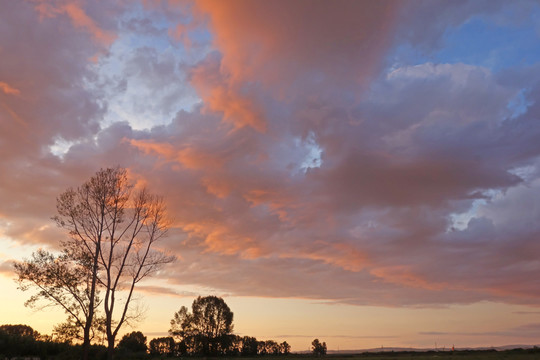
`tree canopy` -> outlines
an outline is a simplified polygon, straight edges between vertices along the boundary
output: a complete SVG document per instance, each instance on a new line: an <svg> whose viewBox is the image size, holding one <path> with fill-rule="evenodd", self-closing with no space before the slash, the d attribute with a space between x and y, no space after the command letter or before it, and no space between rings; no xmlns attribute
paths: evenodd
<svg viewBox="0 0 540 360"><path fill-rule="evenodd" d="M150 341L149 346L149 350L151 355L162 355L173 356L175 353L175 340L171 337L158 337L160 338L155 338Z"/></svg>
<svg viewBox="0 0 540 360"><path fill-rule="evenodd" d="M39 332L35 331L31 326L20 324L13 325L7 324L0 326L0 331L2 331L6 334L10 336L25 337L29 337L37 340L40 336Z"/></svg>
<svg viewBox="0 0 540 360"><path fill-rule="evenodd" d="M122 350L130 352L147 352L147 345L146 343L147 339L142 332L138 331L134 331L124 335L119 342L117 347Z"/></svg>
<svg viewBox="0 0 540 360"><path fill-rule="evenodd" d="M319 339L314 339L312 343L312 353L317 356L326 355L327 351L327 346L325 342L320 343Z"/></svg>
<svg viewBox="0 0 540 360"><path fill-rule="evenodd" d="M233 329L233 313L223 299L215 296L199 297L193 301L191 313L185 306L181 307L179 311L174 314L169 332L173 336L177 338L182 342L188 353L199 354L220 354L225 352L228 347L227 343L231 341L230 337Z"/></svg>

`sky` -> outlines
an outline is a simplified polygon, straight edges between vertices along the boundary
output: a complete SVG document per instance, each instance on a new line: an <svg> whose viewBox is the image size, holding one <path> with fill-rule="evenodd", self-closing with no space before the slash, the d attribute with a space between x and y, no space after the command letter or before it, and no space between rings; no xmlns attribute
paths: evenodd
<svg viewBox="0 0 540 360"><path fill-rule="evenodd" d="M490 346L537 343L540 335L540 45L540 2L523 0L426 1L296 0L95 1L87 0L0 0L0 323L25 323L46 334L65 316L55 309L36 311L23 306L30 293L18 290L12 265L41 247L55 252L66 234L53 223L57 195L81 184L100 169L119 165L128 168L130 179L164 196L173 225L160 246L178 259L140 286L138 292L146 317L134 327L150 337L166 335L173 313L199 295L221 295L235 314L235 334L290 342L293 351L307 350L315 336L336 350L399 346L412 347Z"/></svg>

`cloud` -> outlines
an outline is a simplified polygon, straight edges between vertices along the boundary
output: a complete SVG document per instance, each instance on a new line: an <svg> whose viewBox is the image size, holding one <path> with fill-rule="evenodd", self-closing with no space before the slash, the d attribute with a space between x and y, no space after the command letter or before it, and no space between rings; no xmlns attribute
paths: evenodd
<svg viewBox="0 0 540 360"><path fill-rule="evenodd" d="M224 120L240 127L248 125L261 132L266 131L268 124L261 112L262 100L248 94L261 87L270 95L285 102L301 93L308 92L314 96L327 88L327 84L338 84L343 87L352 86L353 91L367 84L380 65L379 59L389 42L392 29L392 19L397 10L388 1L374 2L343 1L338 7L323 1L308 2L302 1L293 2L279 1L269 3L261 1L255 2L236 0L226 5L218 2L201 0L195 3L200 16L209 18L209 24L214 33L214 43L222 55L219 59L215 56L194 70L192 81L211 110L224 113ZM310 9L309 14L305 14L306 7Z"/></svg>
<svg viewBox="0 0 540 360"><path fill-rule="evenodd" d="M86 85L92 73L89 59L100 49L86 32L74 27L65 16L43 16L36 9L37 3L20 1L2 4L0 46L3 61L0 70L3 92L0 101L0 127L2 148L1 155L3 160L0 169L3 174L11 174L0 179L0 193L3 200L0 206L0 213L8 217L7 233L20 241L39 242L53 238L54 231L47 236L40 236L42 227L49 223L48 219L54 211L54 197L74 179L80 179L76 173L63 168L59 160L48 151L58 140L75 141L94 135L99 130L99 121L104 109L100 93L89 90ZM24 23L24 31L19 27Z"/></svg>
<svg viewBox="0 0 540 360"><path fill-rule="evenodd" d="M191 292L184 291L180 292L174 290L168 287L162 286L141 285L137 286L137 290L151 295L166 295L182 297L194 297L198 295L198 294Z"/></svg>
<svg viewBox="0 0 540 360"><path fill-rule="evenodd" d="M41 19L55 17L61 14L65 14L71 21L72 25L76 28L80 28L91 34L95 41L106 47L111 45L116 36L113 32L102 29L86 12L82 7L82 2L74 1L53 1L51 2L39 0L34 0L35 5L35 9L39 14Z"/></svg>
<svg viewBox="0 0 540 360"><path fill-rule="evenodd" d="M103 30L97 26L97 24L77 5L73 3L67 3L61 10L68 15L72 21L74 26L82 28L88 31L99 42L106 46L111 45L115 38L114 34Z"/></svg>
<svg viewBox="0 0 540 360"><path fill-rule="evenodd" d="M275 335L271 338L312 338L310 339L317 338L325 338L323 339L331 338L335 338L356 339L388 339L397 338L397 336L383 335L369 335L361 336L363 335L358 336L344 335L303 335L295 334L291 335L290 334L286 335Z"/></svg>
<svg viewBox="0 0 540 360"><path fill-rule="evenodd" d="M508 338L509 337L532 338L536 338L540 331L540 324L536 323L531 323L525 325L498 331L474 332L441 332L437 331L419 332L419 335L432 336L449 336L472 337L479 337L492 336Z"/></svg>
<svg viewBox="0 0 540 360"><path fill-rule="evenodd" d="M495 231L490 220L472 220L466 230L448 233L451 214L469 206L476 200L486 200L486 207L492 208L496 203L486 191L497 189L505 190L506 198L524 181L510 171L515 167L515 157L530 161L539 153L525 154L517 144L529 149L533 129L508 135L509 116L505 105L515 93L515 86L505 87L486 69L457 64L440 66L426 65L403 70L403 75L395 72L375 83L369 100L353 108L358 120L338 123L335 127L312 127L318 143L323 149L323 166L295 176L287 167L266 157L259 158L258 153L272 154L286 144L288 133L277 133L285 143L264 142L263 136L245 130L234 134L223 132L213 141L215 148L230 148L233 143L249 145L251 162L237 163L237 156L247 151L236 152L222 165L196 168L207 184L209 178L225 184L226 193L208 192L200 198L214 198L211 217L201 212L203 218L186 215L191 225L184 227L196 245L222 255L215 258L207 253L203 256L236 281L232 284L204 270L203 258L191 257L199 269L197 276L180 276L179 281L205 283L240 294L255 293L262 296L292 296L336 299L340 301L365 304L375 297L379 303L396 304L472 302L487 299L534 303L536 286L519 266L523 257L506 258L509 271L501 271L501 256L505 247L524 243L513 237L486 249L485 232ZM326 291L316 290L305 278L326 273L333 274L320 280L334 285ZM242 245L247 248L256 243L262 249L253 256L239 257L243 238L252 239ZM190 143L188 132L179 133L168 145ZM383 290L400 293L399 300L394 297L377 297ZM496 162L491 159L492 148L501 153ZM265 284L272 290L257 289L256 282ZM427 94L440 102L426 100L419 94ZM171 139L177 126L172 126L166 135ZM349 289L360 283L363 293ZM518 122L530 126L525 115ZM407 108L415 111L407 121ZM474 130L485 134L483 138L476 136ZM307 275L290 275L300 270ZM268 270L277 266L282 270L278 272ZM285 279L277 283L268 278ZM501 105L486 107L490 102ZM228 269L233 264L239 271ZM176 173L177 179L187 175ZM429 85L429 93L422 89ZM177 121L186 124L180 116ZM236 219L250 220L239 223Z"/></svg>
<svg viewBox="0 0 540 360"><path fill-rule="evenodd" d="M14 88L8 84L4 82L0 82L0 90L2 90L5 94L12 95L19 95L20 93L20 91L18 89Z"/></svg>
<svg viewBox="0 0 540 360"><path fill-rule="evenodd" d="M387 45L396 8L389 2L384 1L375 3L352 1L343 1L338 8L324 1L300 1L292 3L285 1L267 2L259 1L255 2L236 0L226 5L218 2L200 0L196 7L210 18L210 23L215 35L215 43L224 55L223 66L230 73L233 80L259 79L275 85L286 79L292 80L298 76L297 71L319 74L331 68L334 76L352 76L356 80L372 73L381 53Z"/></svg>
<svg viewBox="0 0 540 360"><path fill-rule="evenodd" d="M476 13L496 19L501 3L483 10L471 3L448 4L345 1L338 7L325 2L236 1L226 3L198 1L189 6L148 1L141 8L118 2L101 8L85 2L11 2L2 9L0 25L0 129L2 234L19 243L54 246L64 234L47 220L54 214L55 197L69 187L79 185L101 167L126 165L132 177L165 197L174 225L162 246L182 257L159 277L176 285L195 285L235 295L316 299L348 304L398 306L442 306L487 300L536 305L540 286L534 279L540 265L537 260L540 129L537 123L540 88L534 66L497 71L472 64L419 61L411 64L388 64L388 57L403 34L412 46L441 47L444 29L460 25ZM423 34L409 12L432 13L440 6L453 11L428 22ZM166 287L148 286L140 289L151 294L177 294ZM508 105L521 95L527 104L518 115ZM96 63L87 60L97 53L102 54ZM459 227L453 220L459 215L464 221ZM16 31L25 23L29 31ZM50 152L57 145L60 155Z"/></svg>
<svg viewBox="0 0 540 360"><path fill-rule="evenodd" d="M526 114L512 121L507 105L520 89L519 83L505 82L486 68L462 64L423 64L387 70L379 75L361 102L342 96L358 79L351 79L342 90L333 87L335 79L329 79L318 97L311 97L310 68L298 70L294 75L296 89L306 90L280 103L280 111L276 111L276 87L261 74L252 76L229 70L236 55L216 40L222 55L210 55L192 68L190 81L199 91L205 103L191 113L180 112L169 126L142 134L127 143L158 164L148 184L161 189L190 189L182 192L169 191L172 211L176 216L176 226L188 236L177 242L168 239L168 245L186 255L171 273L177 283L201 284L238 295L305 297L357 304L375 304L416 306L474 302L486 299L533 304L538 290L521 267L522 257L500 259L506 247L525 243L514 236L486 249L486 239L498 231L494 214L473 220L465 230L450 232L452 214L469 209L474 201L484 201L489 209L496 203L489 191L500 191L508 197L524 180L511 171L519 163L532 161L539 154L534 145L536 129ZM211 91L217 88L239 91L243 86L251 91L244 93L264 119L264 131L248 121L246 113L213 108ZM321 147L321 166L299 172L309 134L309 146ZM518 123L525 128L519 131L507 131ZM255 84L250 79L260 79L263 86ZM313 64L321 69L328 64ZM141 165L136 171L146 173Z"/></svg>
<svg viewBox="0 0 540 360"><path fill-rule="evenodd" d="M131 140L130 144L141 150L147 154L156 154L168 161L178 162L188 169L199 169L217 167L221 167L222 163L220 159L216 158L211 151L203 153L202 149L195 149L191 147L186 147L177 151L169 143L161 144L136 140Z"/></svg>
<svg viewBox="0 0 540 360"><path fill-rule="evenodd" d="M250 99L246 92L230 83L227 78L228 76L221 73L221 58L214 53L212 53L190 70L190 81L199 94L203 98L208 109L212 111L223 113L223 122L233 125L236 129L249 126L258 131L264 133L267 129L266 121L263 117L258 104Z"/></svg>
<svg viewBox="0 0 540 360"><path fill-rule="evenodd" d="M14 262L13 260L5 260L0 262L0 275L11 278L15 275L13 266Z"/></svg>
<svg viewBox="0 0 540 360"><path fill-rule="evenodd" d="M517 312L513 312L513 313L521 315L536 315L540 314L540 311L515 311Z"/></svg>

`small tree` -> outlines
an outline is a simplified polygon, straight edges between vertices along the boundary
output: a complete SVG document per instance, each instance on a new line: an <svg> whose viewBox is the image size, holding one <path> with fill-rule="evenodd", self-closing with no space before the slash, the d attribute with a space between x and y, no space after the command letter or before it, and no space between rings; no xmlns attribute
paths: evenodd
<svg viewBox="0 0 540 360"><path fill-rule="evenodd" d="M266 354L279 355L281 351L281 349L279 345L276 341L272 340L266 340L265 343Z"/></svg>
<svg viewBox="0 0 540 360"><path fill-rule="evenodd" d="M281 353L284 355L288 355L289 354L291 350L291 346L285 341L284 342L280 344L281 349Z"/></svg>
<svg viewBox="0 0 540 360"><path fill-rule="evenodd" d="M147 352L147 347L146 343L147 339L141 331L135 331L124 335L118 344L117 348L130 352Z"/></svg>
<svg viewBox="0 0 540 360"><path fill-rule="evenodd" d="M229 340L228 336L231 335L233 327L232 323L233 319L233 314L223 299L215 296L199 297L192 303L192 313L183 305L179 311L174 314L169 332L173 336L177 337L186 347L188 352L194 354L220 354L225 353L228 349Z"/></svg>
<svg viewBox="0 0 540 360"><path fill-rule="evenodd" d="M92 261L87 254L77 253L70 249L70 245L66 241L61 255L57 256L42 249L32 254L32 258L14 264L15 271L18 276L19 289L25 291L33 288L38 290L24 305L31 307L45 307L50 304L61 307L68 316L66 324L70 324L70 331L62 334L69 336L62 339L72 341L71 335L83 333L80 337L83 341L83 359L87 360L90 341L93 336L92 325L97 306L100 304L92 267ZM40 300L44 300L46 304L41 306Z"/></svg>
<svg viewBox="0 0 540 360"><path fill-rule="evenodd" d="M36 340L40 338L40 334L31 327L27 325L20 324L14 325L9 324L5 325L1 325L0 330L4 332L9 336L24 337L28 337Z"/></svg>
<svg viewBox="0 0 540 360"><path fill-rule="evenodd" d="M319 339L314 339L312 343L312 353L315 355L319 356L326 355L327 351L327 346L325 342L320 343Z"/></svg>

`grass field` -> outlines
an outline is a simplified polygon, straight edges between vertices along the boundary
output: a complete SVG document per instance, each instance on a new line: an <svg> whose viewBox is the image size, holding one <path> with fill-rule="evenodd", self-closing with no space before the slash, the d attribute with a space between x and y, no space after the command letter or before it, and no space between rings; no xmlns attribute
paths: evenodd
<svg viewBox="0 0 540 360"><path fill-rule="evenodd" d="M506 359L529 360L537 359L540 360L540 352L535 353L529 352L518 352L506 351L500 352L482 351L474 352L428 352L424 353L420 352L408 353L392 353L370 354L362 354L351 356L327 356L328 360L429 360L499 360ZM313 360L317 358L312 357Z"/></svg>
<svg viewBox="0 0 540 360"><path fill-rule="evenodd" d="M540 360L540 349L531 349L527 350L517 349L518 350L496 351L473 351L437 352L433 351L429 352L394 352L372 353L367 353L346 355L332 354L321 357L317 357L309 355L294 355L274 357L268 356L269 357L245 358L241 357L227 358L227 360L239 359L252 360L257 360L274 358L281 360L501 360L505 359L528 360Z"/></svg>

